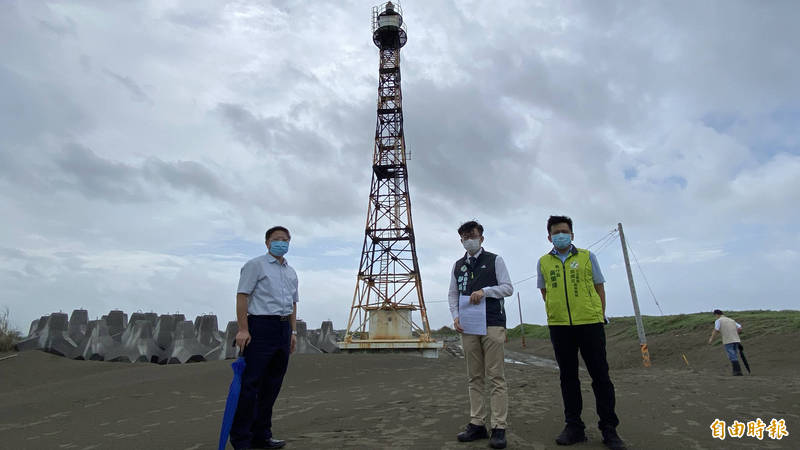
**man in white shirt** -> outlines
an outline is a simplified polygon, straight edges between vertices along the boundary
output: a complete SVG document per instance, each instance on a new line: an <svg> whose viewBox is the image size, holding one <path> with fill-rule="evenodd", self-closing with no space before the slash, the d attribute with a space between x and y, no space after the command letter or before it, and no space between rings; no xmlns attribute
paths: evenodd
<svg viewBox="0 0 800 450"><path fill-rule="evenodd" d="M273 439L271 427L272 410L288 366L289 357L296 347L296 316L298 297L298 279L295 271L283 257L289 250L290 232L285 227L275 226L266 231L265 242L268 252L247 262L241 270L236 300L236 312L239 330L236 336L236 344L243 352L246 363L238 405L230 433L230 440L235 450L246 449L282 448L286 441Z"/></svg>
<svg viewBox="0 0 800 450"><path fill-rule="evenodd" d="M716 318L714 324L714 328L710 337L707 343L712 344L718 333L722 335L722 342L732 366L732 371L734 376L743 376L737 354L740 344L740 339L739 334L743 327L737 322L725 316L721 310L715 309L713 313Z"/></svg>

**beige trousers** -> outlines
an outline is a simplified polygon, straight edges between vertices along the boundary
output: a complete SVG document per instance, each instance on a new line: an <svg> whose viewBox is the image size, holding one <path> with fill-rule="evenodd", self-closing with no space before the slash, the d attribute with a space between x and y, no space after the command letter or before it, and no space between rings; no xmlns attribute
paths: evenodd
<svg viewBox="0 0 800 450"><path fill-rule="evenodd" d="M507 424L507 415L508 405L507 386L504 374L504 345L506 334L506 328L498 326L488 326L487 335L483 336L462 334L462 344L467 365L471 423L482 427L486 423L487 413L484 397L485 381L488 377L490 393L490 402L492 414L491 427L505 429Z"/></svg>

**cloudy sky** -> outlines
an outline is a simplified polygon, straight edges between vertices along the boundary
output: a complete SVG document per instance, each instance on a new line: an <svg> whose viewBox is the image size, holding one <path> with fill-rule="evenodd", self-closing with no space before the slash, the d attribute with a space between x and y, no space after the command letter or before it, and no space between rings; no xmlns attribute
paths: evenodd
<svg viewBox="0 0 800 450"><path fill-rule="evenodd" d="M114 309L186 314L217 313L222 323L234 319L234 296L241 264L264 252L263 233L269 226L282 223L294 232L288 258L301 277L300 317L314 327L327 318L344 328L355 287L369 187L375 119L378 55L371 39L371 2L221 1L53 2L13 0L0 3L0 306L9 308L13 325L26 332L32 319L44 314L87 307L92 318ZM461 222L475 218L485 225L485 248L503 256L520 295L525 322L545 323L544 309L533 278L537 258L548 250L545 223L549 214L567 214L574 218L576 244L596 251L606 277L610 317L633 314L619 240L602 240L621 221L643 272L633 266L643 314L670 314L725 309L797 309L800 302L794 283L800 258L800 70L797 58L799 4L791 1L568 2L407 0L402 3L409 34L401 62L412 206L423 284L432 327L450 323L446 299L450 267L463 251L455 230ZM508 308L509 326L519 323L515 297Z"/></svg>

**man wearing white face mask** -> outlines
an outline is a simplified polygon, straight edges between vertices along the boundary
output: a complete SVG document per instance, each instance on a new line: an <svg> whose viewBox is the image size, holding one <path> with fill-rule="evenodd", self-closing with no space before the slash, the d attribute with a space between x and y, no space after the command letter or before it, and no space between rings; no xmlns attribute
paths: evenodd
<svg viewBox="0 0 800 450"><path fill-rule="evenodd" d="M455 329L462 334L462 341L468 372L468 390L470 402L470 421L465 430L457 435L458 441L468 442L489 437L486 428L487 413L484 398L485 379L489 380L492 418L491 423L492 431L489 445L493 448L506 448L505 430L507 423L508 398L504 369L504 344L506 336L506 319L504 307L504 298L513 294L513 287L503 259L499 256L483 250L483 227L474 220L461 225L458 230L466 254L455 263L452 270L448 298ZM461 295L470 297L470 303L477 305L484 301L486 312L487 335L464 334L459 321L459 299Z"/></svg>

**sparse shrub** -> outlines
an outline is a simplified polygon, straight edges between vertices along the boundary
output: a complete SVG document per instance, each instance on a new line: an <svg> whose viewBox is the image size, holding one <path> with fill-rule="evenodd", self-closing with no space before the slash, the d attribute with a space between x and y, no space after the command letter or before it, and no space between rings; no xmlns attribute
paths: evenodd
<svg viewBox="0 0 800 450"><path fill-rule="evenodd" d="M13 350L14 346L22 334L18 331L10 328L9 318L10 314L7 306L0 313L0 352L4 352Z"/></svg>

